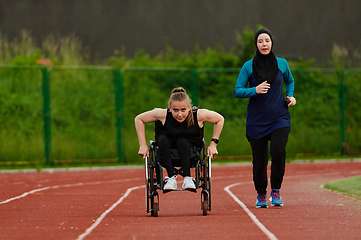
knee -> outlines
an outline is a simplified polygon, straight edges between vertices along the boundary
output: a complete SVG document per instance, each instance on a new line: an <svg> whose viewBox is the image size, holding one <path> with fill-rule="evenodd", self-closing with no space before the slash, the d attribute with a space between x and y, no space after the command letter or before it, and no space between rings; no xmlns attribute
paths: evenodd
<svg viewBox="0 0 361 240"><path fill-rule="evenodd" d="M270 154L272 158L273 159L278 158L283 159L281 158L285 158L286 154L286 150L282 148L277 148L279 149L272 149L270 150Z"/></svg>
<svg viewBox="0 0 361 240"><path fill-rule="evenodd" d="M260 163L260 162L258 163L254 161L253 162L253 171L258 171L256 172L263 171L267 171L267 165L268 161Z"/></svg>
<svg viewBox="0 0 361 240"><path fill-rule="evenodd" d="M184 138L181 138L177 140L176 145L178 149L181 149L190 148L191 146L188 140Z"/></svg>
<svg viewBox="0 0 361 240"><path fill-rule="evenodd" d="M163 148L164 147L170 148L171 143L170 142L169 138L164 134L160 135L158 138L158 142L156 143L160 146L159 147Z"/></svg>

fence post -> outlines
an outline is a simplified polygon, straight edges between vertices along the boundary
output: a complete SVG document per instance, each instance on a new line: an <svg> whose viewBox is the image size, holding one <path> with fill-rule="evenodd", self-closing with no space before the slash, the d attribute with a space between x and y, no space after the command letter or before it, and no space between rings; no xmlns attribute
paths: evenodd
<svg viewBox="0 0 361 240"><path fill-rule="evenodd" d="M114 75L115 95L116 117L116 123L117 147L118 159L119 163L123 163L123 155L124 157L123 146L122 137L124 122L124 108L123 99L124 101L123 92L123 73L120 69L116 68L115 71Z"/></svg>
<svg viewBox="0 0 361 240"><path fill-rule="evenodd" d="M51 121L50 92L50 77L49 73L48 68L44 67L42 70L43 74L43 84L42 88L43 92L43 108L44 128L44 139L45 155L46 165L49 166L51 165L50 159L51 153Z"/></svg>
<svg viewBox="0 0 361 240"><path fill-rule="evenodd" d="M345 156L346 152L346 118L345 114L346 110L346 96L347 98L346 90L346 86L344 82L345 75L344 70L340 70L339 87L339 99L340 119L340 154Z"/></svg>
<svg viewBox="0 0 361 240"><path fill-rule="evenodd" d="M199 92L198 75L198 71L194 69L191 70L190 80L191 96L193 105L198 107L199 105Z"/></svg>

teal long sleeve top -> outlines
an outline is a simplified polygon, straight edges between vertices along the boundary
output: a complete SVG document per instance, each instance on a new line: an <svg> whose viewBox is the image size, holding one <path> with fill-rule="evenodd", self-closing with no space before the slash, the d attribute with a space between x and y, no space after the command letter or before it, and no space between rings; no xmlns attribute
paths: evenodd
<svg viewBox="0 0 361 240"><path fill-rule="evenodd" d="M293 97L294 91L294 79L290 71L287 61L284 59L276 57L279 71L275 81L271 84L270 88L266 94L256 94L256 88L260 83L254 78L252 66L253 59L246 62L243 66L239 74L234 91L234 96L238 98L249 98L247 110L246 135L254 139L259 139L269 134L275 130L284 127L289 127L291 122L288 106L282 92L282 80L285 83L287 96Z"/></svg>

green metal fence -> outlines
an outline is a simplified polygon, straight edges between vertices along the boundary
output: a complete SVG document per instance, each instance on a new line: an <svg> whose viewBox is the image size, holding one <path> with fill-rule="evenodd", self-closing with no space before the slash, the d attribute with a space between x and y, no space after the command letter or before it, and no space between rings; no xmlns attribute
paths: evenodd
<svg viewBox="0 0 361 240"><path fill-rule="evenodd" d="M360 122L361 116L361 112L359 108L359 104L361 97L361 86L360 82L361 76L361 69L349 69L340 73L340 83L339 87L340 95L340 126L341 140L340 138L341 146L341 155L348 154L348 155L359 154L359 149L361 149L361 126Z"/></svg>
<svg viewBox="0 0 361 240"><path fill-rule="evenodd" d="M43 160L47 166L53 165L57 160L66 163L66 159L93 158L116 159L118 163L123 163L125 158L134 158L126 153L131 147L136 153L137 145L133 121L135 114L149 109L149 105L156 107L165 107L170 91L173 87L182 86L189 90L194 105L203 108L208 108L220 112L234 122L227 127L227 122L222 137L229 142L245 133L240 130L235 131L234 127L241 129L244 123L247 100L234 99L233 94L233 89L240 69L218 69L158 68L132 67L121 69L111 67L95 66L83 66L77 67L71 66L37 67L23 66L0 66L0 84L6 81L6 91L10 92L7 98L2 100L3 105L12 96L19 95L19 102L23 101L22 92L13 88L13 81L22 81L23 86L34 85L27 77L29 71L37 76L41 76L42 94L43 151L44 157L37 160L41 163ZM351 149L361 149L360 145L348 142L357 140L358 131L357 124L349 115L347 102L358 97L347 93L348 80L357 83L361 69L351 69L337 73L334 69L292 69L296 82L296 97L299 104L310 103L310 113L320 100L318 94L324 83L331 84L329 89L334 89L334 93L328 93L332 102L329 110L319 110L321 118L330 118L330 125L319 127L329 132L330 136L335 136L329 144L338 145L340 155L350 154ZM232 155L241 155L248 151L237 152L237 145L248 145L243 142L232 145L228 144L230 148L224 147L223 156ZM37 129L39 122L39 113L32 116L23 116L20 109L13 113L24 118L34 118L37 126L29 124L28 130ZM297 119L298 111L296 107L291 112L296 126L307 126L308 122ZM92 145L103 145L99 148L109 148L106 154L92 153ZM8 131L3 125L1 141L5 144L6 136L14 136L18 134ZM319 86L308 86L307 77L315 77L320 79ZM0 153L0 161L10 164L14 159L8 160L8 155ZM310 90L304 97L297 98L297 89L307 92L307 85ZM97 128L97 121L103 122L101 129L91 132L91 128ZM84 146L71 140L80 136L78 142L90 142ZM31 96L37 94L37 90L30 90L24 95ZM12 113L6 112L3 117L5 123ZM75 120L70 124L66 119L70 114ZM27 134L20 134L18 139L26 139ZM74 149L70 154L64 154L65 149ZM15 124L22 125L24 119L19 119ZM23 146L19 153L28 154ZM298 144L299 151L304 154L302 146ZM334 82L335 74L339 77L338 82ZM349 126L356 130L350 134ZM335 122L340 125L335 131ZM70 111L63 107L72 106ZM226 87L228 91L218 91ZM152 133L152 129L148 129L148 135ZM13 141L12 145L17 145L17 140ZM338 109L337 118L334 109ZM88 154L79 154L79 150ZM298 132L297 127L291 131ZM87 91L83 91L83 87L87 87ZM95 117L94 122L88 120ZM306 139L302 144L308 144ZM310 120L314 124L317 120ZM78 115L77 111L84 112ZM145 78L147 84L144 86ZM2 151L7 152L4 147ZM100 110L106 108L106 111ZM105 139L101 138L106 135Z"/></svg>

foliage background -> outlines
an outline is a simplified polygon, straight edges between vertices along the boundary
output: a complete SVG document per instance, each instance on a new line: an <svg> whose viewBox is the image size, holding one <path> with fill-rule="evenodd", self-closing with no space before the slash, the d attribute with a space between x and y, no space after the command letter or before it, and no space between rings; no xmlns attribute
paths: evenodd
<svg viewBox="0 0 361 240"><path fill-rule="evenodd" d="M52 160L69 160L73 162L84 163L83 159L113 159L117 158L116 139L114 82L112 70L66 70L52 69L51 74L52 149ZM144 51L140 51L131 58L126 58L120 49L104 63L90 62L87 52L83 49L81 41L74 36L62 37L51 35L44 40L40 48L36 47L34 39L24 30L22 37L11 42L4 36L0 34L0 64L15 66L38 66L37 59L50 59L53 64L59 66L84 66L105 65L124 69L128 67L181 68L193 69L212 68L240 69L244 62L252 58L255 51L253 36L255 31L245 26L242 32L237 34L238 44L228 52L220 45L202 51L196 44L192 52L181 52L168 46L155 57L151 57ZM361 67L360 54L358 48L351 49L335 45L333 52L334 59L324 67L333 68L330 73L314 68L314 60L288 61L296 82L295 94L297 105L291 108L292 122L290 138L287 149L289 156L338 156L340 152L340 134L339 81L341 72L346 69ZM41 68L25 69L18 69L2 67L0 71L0 164L7 165L25 164L44 166L43 118L42 77ZM137 163L143 160L137 155L138 142L134 127L134 118L137 114L157 107L166 108L170 92L174 87L183 86L191 96L190 71L132 71L124 71L124 118L123 143L125 148L124 159L125 163ZM203 72L199 74L199 107L211 109L224 115L226 120L218 149L220 154L219 159L223 157L251 155L251 151L245 136L245 118L248 99L234 99L233 92L238 75L236 71L226 73L214 72ZM360 72L355 71L347 75L347 97L347 149L349 154L360 154L361 150L359 123L361 119L361 114L357 107L360 97ZM153 139L153 124L148 124L146 128L147 139ZM213 126L206 125L205 140L209 142Z"/></svg>

